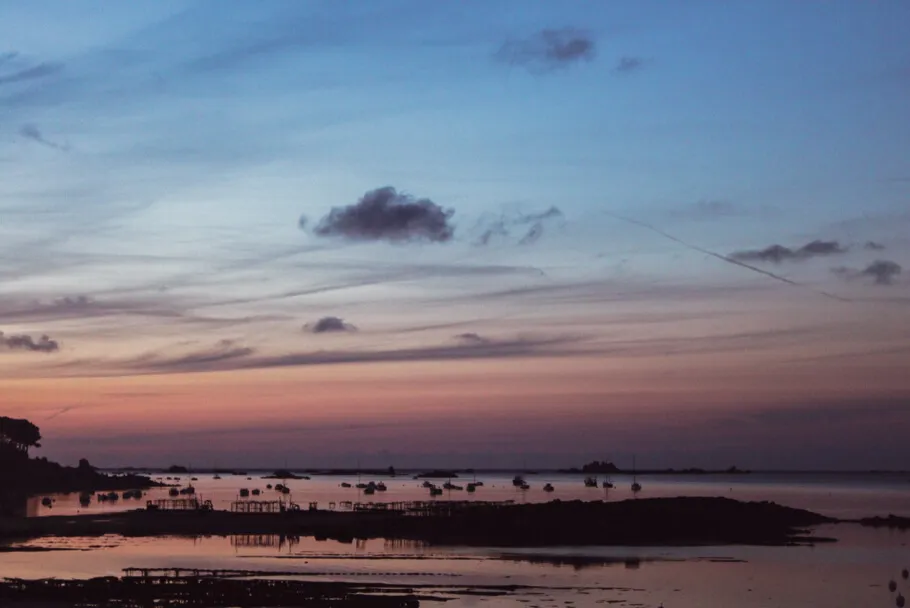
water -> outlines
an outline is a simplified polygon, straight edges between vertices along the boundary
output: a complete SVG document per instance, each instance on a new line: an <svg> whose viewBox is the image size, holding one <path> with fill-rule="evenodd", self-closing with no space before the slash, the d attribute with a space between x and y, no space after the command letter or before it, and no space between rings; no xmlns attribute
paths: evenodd
<svg viewBox="0 0 910 608"><path fill-rule="evenodd" d="M707 496L724 496L741 500L771 500L788 506L809 509L832 517L851 518L892 513L910 515L910 475L906 474L783 474L638 476L643 488L640 497ZM473 493L462 490L447 491L435 500L464 500L534 502L554 500L624 500L632 497L630 476L615 476L611 478L616 487L611 490L584 487L582 475L552 474L525 475L531 489L522 492L513 486L511 474L482 474L476 478L485 484ZM362 478L363 482L382 481L388 486L388 491L367 495L355 488L341 488L342 483L357 484L357 476L314 476L309 480L289 480L285 482L292 491L289 497L304 508L312 501L325 510L333 502L339 509L342 502L385 502L429 500L429 492L409 476ZM200 500L212 500L215 509L229 509L232 501L238 500L240 488L261 489L262 495L250 499L277 500L280 494L265 487L282 481L264 478L259 474L245 476L224 475L220 480L200 473L193 482L190 475L180 475L178 481L154 474L161 482L183 486L192 483ZM27 511L33 516L112 512L144 507L145 500L168 497L169 487L148 490L141 500L119 500L115 503L102 503L94 499L88 507L81 507L78 494L51 495L52 507L41 506L41 496L30 499ZM466 486L474 477L452 479L457 485ZM551 493L543 492L543 486L550 482L556 490ZM446 480L431 480L440 485Z"/></svg>
<svg viewBox="0 0 910 608"><path fill-rule="evenodd" d="M807 606L855 607L894 606L895 595L886 588L892 578L910 596L910 584L899 577L902 568L910 566L909 533L868 529L851 524L819 527L818 535L836 537L839 542L805 547L604 547L527 549L473 548L439 548L376 539L346 543L269 536L126 538L114 536L78 539L40 538L13 547L57 549L45 552L0 552L0 570L3 576L31 578L118 575L126 567L215 568L281 572L281 577L426 585L452 598L451 606L520 606L546 608L608 605L677 608L716 606L801 608ZM722 477L639 477L643 496L718 495L747 500L770 500L841 517L895 513L910 515L910 484L904 475L750 475ZM508 475L485 475L474 499L532 501L579 498L604 499L604 490L584 488L580 476L527 475L531 488L526 493L515 490ZM295 502L319 502L321 507L344 500L426 500L427 492L412 478L385 479L389 491L368 497L340 486L341 481L357 482L350 478L316 478L289 482ZM262 488L275 481L228 476L218 481L202 474L194 484L200 495L222 508L234 500L240 487ZM35 515L73 513L81 510L76 496L58 496L51 510L34 503L30 508ZM488 585L514 585L518 588L496 597L468 595L466 589ZM607 500L629 499L631 479L616 476ZM93 503L89 510L136 508L135 500L113 506ZM452 491L440 499L469 499L467 492ZM551 496L541 489L548 481L557 488ZM166 494L166 490L153 490L148 497Z"/></svg>

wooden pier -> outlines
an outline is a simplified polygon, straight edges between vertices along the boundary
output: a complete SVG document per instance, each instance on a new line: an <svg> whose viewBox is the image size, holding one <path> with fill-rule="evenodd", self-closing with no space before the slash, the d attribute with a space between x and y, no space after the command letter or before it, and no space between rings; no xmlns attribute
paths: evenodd
<svg viewBox="0 0 910 608"><path fill-rule="evenodd" d="M271 501L241 500L231 502L231 512L236 513L274 513L295 512L300 510L300 506L294 502L277 500Z"/></svg>
<svg viewBox="0 0 910 608"><path fill-rule="evenodd" d="M187 498L169 498L163 499L147 500L146 505L146 509L150 511L212 511L214 508L212 503L209 499L204 501L195 496Z"/></svg>

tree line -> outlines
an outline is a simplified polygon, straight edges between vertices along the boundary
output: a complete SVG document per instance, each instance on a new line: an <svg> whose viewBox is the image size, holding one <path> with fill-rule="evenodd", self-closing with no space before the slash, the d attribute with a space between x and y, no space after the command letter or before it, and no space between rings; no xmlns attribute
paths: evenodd
<svg viewBox="0 0 910 608"><path fill-rule="evenodd" d="M39 427L28 420L0 416L0 452L21 454L27 456L30 449L40 447L41 436Z"/></svg>

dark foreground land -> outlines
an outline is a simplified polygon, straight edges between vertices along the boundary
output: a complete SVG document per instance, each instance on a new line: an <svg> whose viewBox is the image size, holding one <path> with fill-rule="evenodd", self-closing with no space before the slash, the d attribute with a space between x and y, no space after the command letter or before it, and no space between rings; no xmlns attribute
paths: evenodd
<svg viewBox="0 0 910 608"><path fill-rule="evenodd" d="M554 502L538 504L473 506L438 514L418 516L393 513L306 511L269 514L247 514L218 511L161 512L140 510L117 514L0 519L0 538L24 538L44 536L86 536L112 534L132 536L186 535L280 534L333 539L348 542L353 539L383 538L419 541L439 545L508 546L730 544L784 544L813 540L805 528L834 521L819 514L765 502L744 502L723 498L682 497L628 500L620 502Z"/></svg>
<svg viewBox="0 0 910 608"><path fill-rule="evenodd" d="M0 605L18 608L27 608L53 606L116 606L120 608L159 607L179 606L193 608L207 608L219 606L250 607L285 607L290 606L364 608L410 608L419 606L421 600L441 599L418 588L389 585L362 585L346 583L285 580L227 578L214 576L161 577L157 576L141 577L108 577L83 580L60 580L56 579L0 581Z"/></svg>

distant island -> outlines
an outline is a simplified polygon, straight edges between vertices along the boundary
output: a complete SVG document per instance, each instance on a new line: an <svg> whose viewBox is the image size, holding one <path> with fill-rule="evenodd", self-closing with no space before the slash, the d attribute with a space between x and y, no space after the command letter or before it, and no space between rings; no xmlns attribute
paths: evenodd
<svg viewBox="0 0 910 608"><path fill-rule="evenodd" d="M266 475L261 478L266 479L279 479L302 480L307 480L311 477L297 475L289 470L283 469L279 469L269 475Z"/></svg>
<svg viewBox="0 0 910 608"><path fill-rule="evenodd" d="M0 514L14 514L20 510L27 496L45 493L89 492L104 490L141 489L160 485L148 477L132 474L113 476L100 473L85 459L81 459L77 467L66 467L45 458L30 458L29 450L40 447L41 436L39 427L27 420L0 416Z"/></svg>
<svg viewBox="0 0 910 608"><path fill-rule="evenodd" d="M452 470L432 470L430 471L423 472L414 476L415 479L438 479L457 478L458 476L457 472Z"/></svg>
<svg viewBox="0 0 910 608"><path fill-rule="evenodd" d="M693 468L677 469L673 468L659 469L640 469L633 471L626 471L621 469L611 462L603 461L593 461L584 465L580 468L575 467L567 469L560 469L556 472L567 474L584 474L595 475L618 474L631 474L633 473L651 475L693 475L726 474L730 475L739 474L747 474L751 471L742 470L735 466L720 470L708 470L700 468Z"/></svg>

